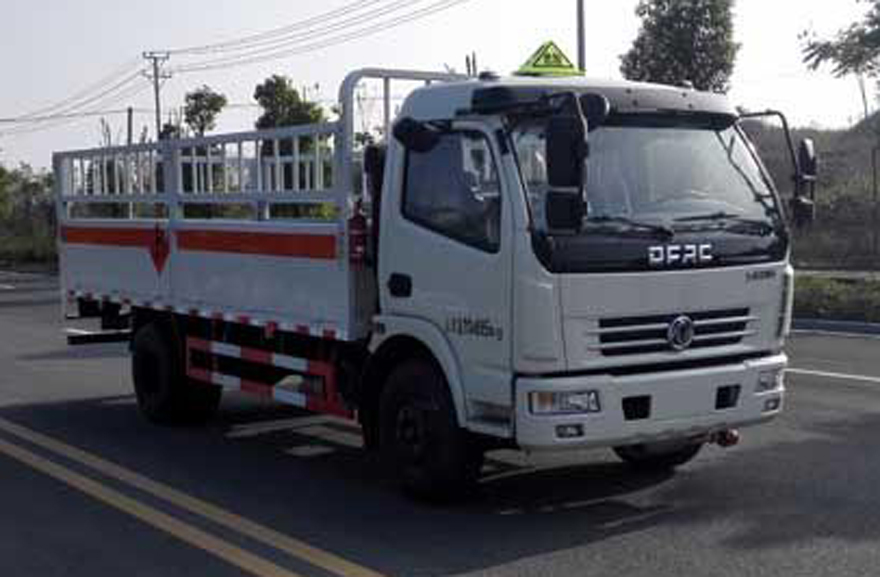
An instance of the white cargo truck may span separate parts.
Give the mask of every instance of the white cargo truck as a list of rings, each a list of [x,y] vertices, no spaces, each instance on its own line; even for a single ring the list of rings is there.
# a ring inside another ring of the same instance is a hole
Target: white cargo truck
[[[808,142],[796,153],[788,138],[798,186],[786,208],[741,126],[743,118],[724,97],[681,88],[580,78],[469,78],[446,74],[372,69],[350,73],[341,88],[339,120],[315,125],[55,154],[62,287],[67,316],[100,317],[105,331],[73,340],[130,339],[134,387],[141,413],[158,424],[204,421],[216,411],[223,389],[240,390],[319,412],[358,420],[367,446],[384,452],[406,488],[425,495],[452,492],[477,478],[485,451],[505,446],[536,452],[606,446],[637,467],[671,468],[689,461],[705,443],[734,444],[737,428],[769,421],[783,408],[784,340],[789,330],[793,288],[788,220],[810,220],[815,157]],[[383,143],[360,147],[355,136],[356,86],[368,79],[381,83],[385,96]],[[407,97],[395,121],[391,117],[392,87],[400,81],[425,83]]]

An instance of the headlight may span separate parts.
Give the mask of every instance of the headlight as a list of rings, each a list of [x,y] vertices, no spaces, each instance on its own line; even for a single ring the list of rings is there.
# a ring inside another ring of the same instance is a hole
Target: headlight
[[[598,391],[583,391],[581,392],[531,392],[530,397],[530,409],[533,415],[565,415],[595,413],[601,412],[600,396]]]
[[[758,380],[755,391],[757,393],[764,393],[778,390],[784,387],[784,370],[780,369],[776,369],[778,370],[766,371],[759,373]]]

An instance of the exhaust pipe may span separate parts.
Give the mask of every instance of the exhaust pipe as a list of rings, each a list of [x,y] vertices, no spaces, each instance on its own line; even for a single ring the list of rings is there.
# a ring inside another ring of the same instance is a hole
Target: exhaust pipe
[[[731,429],[732,430],[727,430],[716,433],[712,436],[711,441],[722,448],[731,448],[737,445],[740,440],[740,435],[739,431]]]

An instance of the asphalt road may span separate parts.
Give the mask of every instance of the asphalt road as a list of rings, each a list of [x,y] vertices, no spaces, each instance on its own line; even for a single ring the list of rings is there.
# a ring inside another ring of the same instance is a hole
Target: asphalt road
[[[68,349],[63,338],[54,279],[0,273],[0,576],[87,575],[91,576],[256,575],[344,576],[478,575],[777,576],[876,575],[880,560],[880,456],[875,449],[880,432],[880,340],[798,334],[788,347],[796,370],[788,376],[788,411],[771,425],[744,431],[742,444],[733,450],[710,448],[674,476],[633,475],[605,451],[534,461],[512,453],[493,454],[492,469],[475,497],[455,506],[431,507],[403,499],[369,456],[358,451],[355,431],[347,424],[232,395],[225,397],[220,416],[204,429],[156,428],[139,419],[132,396],[125,348],[116,344]]]

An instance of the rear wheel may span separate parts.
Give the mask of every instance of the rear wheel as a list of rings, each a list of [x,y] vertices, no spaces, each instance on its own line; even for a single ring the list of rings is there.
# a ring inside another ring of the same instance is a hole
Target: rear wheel
[[[458,424],[453,402],[445,379],[430,362],[419,360],[404,363],[392,372],[383,389],[380,405],[380,438],[382,451],[386,461],[395,473],[405,490],[421,498],[440,499],[453,497],[470,488],[478,478],[483,460],[483,451]]]
[[[656,471],[671,470],[692,460],[699,452],[704,443],[687,440],[673,440],[624,446],[614,448],[614,452],[626,463],[641,470]]]
[[[193,424],[205,422],[214,415],[219,405],[223,389],[190,381],[183,371],[181,355],[172,338],[167,335],[156,322],[141,327],[136,333],[132,345],[132,368],[134,387],[140,411],[151,422],[162,424]]]

